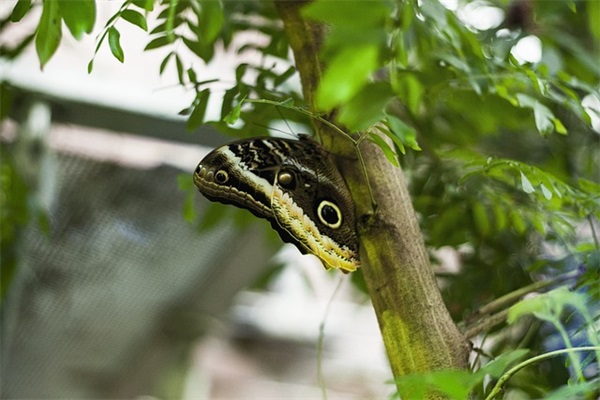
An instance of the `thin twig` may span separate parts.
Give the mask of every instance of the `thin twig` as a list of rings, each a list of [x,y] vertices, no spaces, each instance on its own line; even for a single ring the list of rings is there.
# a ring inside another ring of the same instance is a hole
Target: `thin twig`
[[[522,369],[536,362],[566,353],[589,351],[596,351],[600,350],[600,347],[596,346],[583,346],[585,347],[572,348],[556,350],[533,357],[518,364],[509,370],[501,376],[496,384],[485,400],[491,400],[500,393],[505,383],[515,374]]]

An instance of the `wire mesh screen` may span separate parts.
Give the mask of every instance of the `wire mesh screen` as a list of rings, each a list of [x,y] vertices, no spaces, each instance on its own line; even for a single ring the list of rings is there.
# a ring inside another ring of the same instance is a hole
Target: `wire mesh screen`
[[[177,346],[201,333],[207,321],[223,312],[234,293],[261,273],[269,255],[261,235],[239,232],[228,222],[208,232],[198,233],[193,225],[183,221],[181,209],[186,196],[177,186],[178,169],[165,166],[144,170],[59,153],[54,200],[50,215],[50,232],[44,234],[35,222],[28,227],[21,241],[19,270],[2,305],[2,398],[79,398],[120,397],[150,394],[158,374]],[[201,212],[206,204],[198,195],[197,209]],[[190,329],[189,315],[195,320]]]

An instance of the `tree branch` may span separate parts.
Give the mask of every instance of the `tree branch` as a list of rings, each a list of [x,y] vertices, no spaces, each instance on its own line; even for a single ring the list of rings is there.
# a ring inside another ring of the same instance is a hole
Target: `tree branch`
[[[452,320],[444,304],[432,270],[408,191],[402,170],[389,162],[379,147],[368,141],[363,141],[360,146],[375,199],[378,205],[376,212],[373,210],[364,175],[356,160],[355,150],[352,142],[335,134],[325,124],[315,124],[315,130],[324,140],[324,147],[344,156],[338,158],[339,166],[352,193],[359,222],[357,228],[360,240],[362,268],[377,317],[394,377],[443,369],[467,369],[468,344]],[[293,51],[302,83],[306,102],[314,110],[314,94],[320,81],[322,68],[319,53],[326,29],[323,25],[304,20],[300,13],[300,8],[307,3],[277,0],[275,4],[282,19]],[[438,398],[438,394],[431,392],[428,398]],[[334,123],[333,113],[329,120]]]

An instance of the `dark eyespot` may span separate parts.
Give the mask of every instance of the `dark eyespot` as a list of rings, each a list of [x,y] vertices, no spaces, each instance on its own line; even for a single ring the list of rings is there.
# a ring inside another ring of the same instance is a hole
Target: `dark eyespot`
[[[278,184],[284,188],[289,189],[293,189],[295,188],[296,180],[294,174],[288,171],[280,171],[277,177],[277,180]]]
[[[215,181],[220,184],[223,184],[227,182],[229,178],[228,174],[227,172],[223,170],[220,170],[215,173]]]
[[[336,204],[326,200],[322,200],[317,209],[317,214],[320,221],[327,226],[333,229],[336,229],[340,227],[342,222],[342,214],[339,208]]]

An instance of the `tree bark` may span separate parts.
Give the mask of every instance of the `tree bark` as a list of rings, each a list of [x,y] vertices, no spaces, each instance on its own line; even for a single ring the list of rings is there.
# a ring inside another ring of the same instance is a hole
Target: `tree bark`
[[[373,209],[363,172],[356,158],[355,150],[351,141],[336,136],[321,124],[316,124],[315,129],[324,140],[324,147],[343,155],[339,160],[340,169],[352,193],[357,213],[362,268],[379,324],[394,377],[423,373],[443,369],[463,369],[467,367],[468,345],[452,320],[443,301],[434,276],[401,168],[395,167],[388,161],[379,147],[368,141],[361,143],[360,150],[365,160],[368,177],[378,207]],[[305,100],[314,109],[313,97],[321,78],[322,66],[318,55],[327,28],[319,23],[305,20],[299,13],[306,1],[277,0],[275,4],[285,27],[295,58],[302,83]],[[431,399],[437,397],[436,392],[430,392]],[[332,113],[331,122],[335,122]]]

